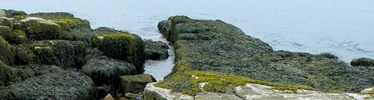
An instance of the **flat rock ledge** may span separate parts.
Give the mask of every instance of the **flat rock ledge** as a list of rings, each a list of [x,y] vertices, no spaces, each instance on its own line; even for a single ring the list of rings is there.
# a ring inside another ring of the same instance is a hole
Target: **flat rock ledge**
[[[144,100],[374,100],[374,98],[368,94],[350,93],[327,93],[315,91],[305,90],[299,89],[296,94],[291,91],[285,90],[277,90],[271,88],[273,87],[263,85],[248,83],[244,86],[235,87],[232,93],[216,93],[204,91],[199,93],[195,96],[184,95],[180,93],[173,92],[168,89],[160,88],[153,85],[157,83],[149,83],[144,90]]]

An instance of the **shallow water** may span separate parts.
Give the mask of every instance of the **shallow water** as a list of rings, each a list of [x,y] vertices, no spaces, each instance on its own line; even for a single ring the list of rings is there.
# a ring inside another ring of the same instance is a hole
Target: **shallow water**
[[[159,21],[164,20],[173,15],[185,15],[195,19],[219,19],[239,27],[247,34],[260,39],[270,44],[276,50],[286,50],[300,52],[307,52],[315,54],[323,52],[329,52],[334,54],[344,61],[348,62],[354,58],[361,57],[365,57],[374,58],[374,44],[373,40],[374,34],[374,0],[291,0],[237,0],[233,1],[229,0],[109,0],[105,1],[101,0],[79,0],[79,3],[75,0],[0,0],[0,8],[5,9],[12,9],[26,11],[27,13],[40,12],[68,12],[72,13],[78,17],[89,20],[93,28],[101,26],[105,26],[128,31],[139,35],[145,39],[149,39],[165,41],[159,33],[156,26]],[[159,80],[171,71],[174,57],[161,61],[147,61],[146,68],[146,72],[155,76]]]

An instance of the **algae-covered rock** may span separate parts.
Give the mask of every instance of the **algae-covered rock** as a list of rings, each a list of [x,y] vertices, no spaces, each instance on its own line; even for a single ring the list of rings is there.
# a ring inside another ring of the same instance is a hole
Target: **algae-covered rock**
[[[85,74],[92,78],[96,85],[99,86],[106,84],[107,85],[112,85],[116,88],[119,84],[121,75],[132,75],[137,74],[137,70],[136,69],[132,64],[122,61],[111,58],[106,57],[104,56],[100,56],[102,57],[93,58],[87,61],[87,63],[83,66],[82,71]]]
[[[13,83],[16,83],[17,81],[21,81],[29,77],[33,76],[33,72],[27,71],[20,69],[10,67],[2,62],[1,60],[0,62],[0,86],[5,86],[9,85]]]
[[[146,40],[145,43],[145,54],[147,58],[147,59],[158,60],[167,59],[169,55],[168,54],[168,46],[167,44],[160,41],[158,41]]]
[[[0,17],[6,17],[6,11],[0,9]]]
[[[10,28],[11,29],[13,29],[13,21],[11,21],[15,19],[13,19],[4,17],[0,17],[0,26],[6,26]]]
[[[352,59],[351,64],[353,66],[374,66],[374,60],[369,58],[358,58],[353,60]]]
[[[93,40],[93,45],[99,49],[99,50],[103,51],[106,56],[127,61],[134,64],[136,66],[138,74],[139,73],[143,73],[144,69],[143,65],[145,61],[144,50],[144,45],[143,41],[139,36],[132,34],[101,34],[96,36]]]
[[[65,72],[61,72],[45,74],[43,75],[27,79],[19,83],[13,84],[8,86],[4,88],[0,94],[0,99],[15,100],[37,100],[46,99],[81,100],[92,100],[96,98],[95,86],[94,85],[93,81],[87,76],[83,74],[76,72],[67,71]]]
[[[0,60],[4,63],[8,65],[10,65],[14,64],[14,62],[15,58],[13,53],[11,49],[11,45],[1,36],[0,37]]]
[[[1,36],[5,39],[7,40],[7,36],[8,38],[11,34],[11,29],[7,26],[1,26],[0,24],[0,36]]]
[[[80,69],[84,64],[85,60],[86,50],[87,46],[81,41],[76,41],[56,40],[51,40],[49,41],[38,41],[34,42],[31,46],[33,52],[35,56],[32,59],[32,63],[40,64],[44,64],[57,65],[66,68],[76,68]]]
[[[0,26],[0,35],[7,41],[9,42],[7,43],[14,44],[19,44],[24,43],[28,40],[26,35],[24,31],[22,30],[17,29],[11,30],[9,27],[5,26]]]
[[[50,20],[54,20],[53,21],[61,26],[63,30],[65,30],[70,31],[71,29],[78,28],[86,28],[90,29],[90,25],[89,21],[80,19],[79,18],[75,18],[73,14],[65,12],[57,12],[53,13],[33,13],[28,15],[28,16],[33,17],[38,17]]]
[[[190,77],[198,75],[190,72],[197,71],[219,72],[226,74],[258,80],[280,84],[294,86],[302,85],[304,87],[312,87],[317,90],[329,92],[332,91],[358,92],[365,88],[374,86],[371,82],[374,78],[371,73],[374,73],[370,68],[360,67],[352,67],[342,61],[338,60],[336,56],[329,54],[314,55],[309,53],[304,53],[284,51],[273,51],[271,47],[266,43],[258,39],[248,36],[238,28],[219,20],[196,20],[183,16],[174,16],[165,21],[161,21],[158,26],[160,31],[175,47],[176,64],[171,74],[156,86],[169,88],[173,91],[191,95],[196,95],[202,90],[198,88],[201,82],[212,83],[205,88],[207,91],[216,92],[224,92],[226,87],[244,85],[242,84],[236,84],[237,80],[229,81],[225,81],[221,84],[219,80],[223,80],[215,75],[207,75],[212,77],[195,79]],[[222,79],[229,80],[224,78]]]
[[[27,34],[30,39],[42,40],[45,39],[56,39],[60,37],[62,33],[62,29],[61,26],[53,22],[53,21],[41,19],[39,18],[29,18],[25,20],[26,25],[28,34]]]
[[[19,16],[23,16],[28,15],[23,11],[9,10],[5,10],[6,14],[8,18],[11,18]]]
[[[141,74],[139,75],[129,75],[121,76],[121,92],[124,93],[130,92],[133,93],[138,93],[143,92],[143,91],[145,87],[148,83],[156,82],[156,81],[153,77],[153,76],[146,74]]]
[[[99,98],[103,98],[104,97],[108,94],[115,94],[114,87],[113,89],[112,85],[104,85],[102,86],[96,86],[96,90]]]

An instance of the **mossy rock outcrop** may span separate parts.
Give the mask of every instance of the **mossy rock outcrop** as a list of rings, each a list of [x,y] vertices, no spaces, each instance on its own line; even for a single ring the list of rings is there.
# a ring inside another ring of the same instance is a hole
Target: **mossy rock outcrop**
[[[169,55],[168,54],[168,48],[169,48],[167,44],[160,41],[158,41],[146,40],[145,43],[145,54],[147,59],[158,60],[167,59]]]
[[[20,44],[24,43],[28,41],[28,39],[24,31],[22,30],[17,29],[11,30],[9,27],[5,26],[0,26],[0,36],[2,36],[8,43],[13,44]]]
[[[86,64],[83,66],[82,71],[85,74],[92,78],[95,83],[97,86],[101,86],[105,84],[108,85],[113,85],[114,87],[118,87],[121,74],[122,75],[133,75],[137,74],[137,71],[134,65],[133,64],[122,61],[107,57],[103,56],[94,58],[88,60]]]
[[[354,66],[374,66],[374,60],[369,58],[356,58],[358,59],[354,59],[351,61],[351,65]]]
[[[0,8],[0,17],[6,17],[6,11],[5,10],[1,10]]]
[[[51,39],[57,39],[63,34],[61,26],[50,20],[46,20],[38,18],[29,18],[25,20],[26,27],[27,31],[27,34],[30,39],[40,40]]]
[[[87,45],[85,44],[81,41],[76,41],[56,40],[50,40],[48,41],[38,41],[34,42],[31,46],[34,56],[32,59],[31,63],[41,64],[56,65],[60,66],[64,68],[76,68],[80,69],[84,64],[85,62],[85,58],[87,51],[86,52]]]
[[[62,72],[62,69],[56,66],[50,65],[41,65],[33,64],[21,66],[9,66],[0,61],[0,87],[3,86],[7,86],[16,83],[21,82],[26,79],[32,77],[47,74],[49,73]]]
[[[13,18],[27,15],[28,14],[23,11],[9,10],[4,10],[6,13],[6,17],[11,18]]]
[[[205,89],[214,92],[224,92],[226,87],[235,86],[239,86],[235,83],[225,82],[213,82],[217,80],[228,80],[223,78],[212,80],[217,77],[202,79],[195,79],[199,73],[190,73],[195,71],[202,72],[218,72],[224,74],[248,78],[256,80],[278,84],[282,84],[280,89],[293,89],[288,86],[300,86],[307,87],[326,92],[333,91],[358,92],[365,88],[374,86],[372,82],[374,78],[371,73],[374,73],[370,68],[356,67],[350,66],[342,61],[338,60],[336,56],[329,54],[325,54],[315,55],[307,53],[292,52],[286,51],[273,51],[271,47],[266,43],[256,38],[247,35],[238,28],[219,20],[197,20],[191,19],[185,16],[173,16],[168,19],[159,23],[158,27],[160,31],[175,47],[176,64],[171,74],[167,76],[165,80],[156,85],[165,88],[169,88],[173,91],[191,95],[195,95],[200,92],[199,85],[200,82],[212,82],[212,84],[206,86],[215,86],[215,87]],[[233,82],[237,82],[235,79]]]
[[[13,19],[4,17],[0,17],[0,26],[6,26],[10,28],[11,29],[13,29],[13,21],[11,21],[15,19]]]
[[[143,92],[143,91],[145,87],[148,83],[156,82],[155,78],[153,76],[146,74],[141,74],[139,75],[129,75],[121,76],[121,92],[124,93],[129,93],[127,92],[134,93],[138,93]]]
[[[27,71],[20,69],[10,67],[2,62],[1,60],[0,62],[0,86],[6,86],[16,82],[21,81],[34,75],[33,74],[33,73],[29,71]]]
[[[76,72],[67,71],[65,72],[61,72],[45,74],[43,75],[27,79],[19,83],[13,84],[6,87],[0,90],[0,99],[13,100],[33,100],[50,99],[73,100],[92,100],[96,98],[96,93],[94,84],[92,80],[87,76],[83,74]]]
[[[1,35],[0,37],[0,60],[4,63],[8,65],[12,65],[16,62],[13,61],[15,61],[15,57],[11,48],[11,46]]]
[[[144,69],[143,65],[145,61],[144,50],[144,45],[143,41],[139,36],[132,34],[127,34],[125,33],[121,34],[115,33],[117,34],[101,34],[94,37],[93,41],[93,45],[100,50],[103,51],[106,56],[111,57],[117,59],[124,60],[134,64],[137,69],[137,73],[141,73],[145,70]]]
[[[79,18],[75,18],[73,14],[64,12],[57,12],[55,13],[33,13],[28,15],[28,16],[33,17],[38,17],[50,20],[54,20],[53,21],[61,26],[63,30],[70,31],[71,29],[78,28],[86,28],[91,29],[89,21],[80,19]]]

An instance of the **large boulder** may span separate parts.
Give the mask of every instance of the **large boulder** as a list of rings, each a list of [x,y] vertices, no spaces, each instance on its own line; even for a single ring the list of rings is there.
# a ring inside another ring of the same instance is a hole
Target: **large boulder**
[[[146,74],[142,74],[138,75],[129,75],[121,76],[121,92],[124,93],[130,92],[133,93],[139,93],[144,91],[145,86],[149,83],[156,82],[156,81],[153,77],[153,76]]]
[[[22,66],[9,66],[0,61],[0,87],[2,86],[6,86],[23,81],[24,80],[31,77],[42,75],[49,73],[62,72],[62,69],[57,66],[51,65],[37,65],[33,64]]]
[[[106,56],[111,57],[117,59],[124,60],[134,64],[137,69],[137,73],[141,73],[145,70],[143,65],[145,61],[144,50],[144,45],[143,41],[139,36],[132,34],[127,34],[125,33],[121,34],[117,33],[115,34],[101,34],[94,37],[93,41],[93,45],[99,49],[99,50],[103,51]]]
[[[99,97],[103,97],[107,94],[116,94],[116,92],[120,86],[120,76],[123,75],[132,75],[137,74],[137,72],[136,68],[133,64],[118,60],[104,56],[99,56],[101,57],[96,57],[89,60],[87,62],[82,68],[82,72],[90,77],[94,82],[97,87],[98,93],[99,93]]]
[[[11,46],[1,35],[0,38],[0,60],[4,63],[8,65],[10,65],[14,64],[15,59],[14,54],[11,48]]]
[[[358,59],[354,59],[351,61],[351,65],[354,66],[374,66],[374,60],[369,58],[356,58]]]
[[[11,29],[13,29],[13,21],[11,21],[15,19],[13,19],[4,17],[0,17],[0,26],[6,26],[10,28]]]
[[[0,26],[0,35],[7,41],[9,42],[7,43],[15,44],[19,44],[24,43],[28,40],[26,35],[24,31],[22,30],[17,29],[11,30],[9,27],[5,26]]]
[[[91,77],[95,83],[96,85],[100,86],[105,84],[109,85],[113,85],[114,84],[118,85],[120,78],[121,75],[132,75],[137,74],[136,68],[130,63],[129,63],[111,58],[103,56],[100,57],[94,58],[93,58],[87,61],[87,63],[83,66],[82,71],[85,74]]]
[[[1,10],[0,8],[0,17],[6,17],[6,11],[5,10]]]
[[[62,29],[60,25],[56,24],[54,21],[42,19],[40,18],[33,18],[29,17],[24,21],[26,24],[27,34],[30,39],[42,40],[49,39],[56,39],[60,37],[62,33]]]
[[[73,14],[65,12],[57,12],[53,13],[34,13],[27,15],[33,17],[38,17],[50,20],[54,20],[53,21],[61,26],[63,30],[70,31],[71,29],[78,28],[86,28],[90,29],[90,25],[89,21],[80,19],[79,18],[75,18]]]
[[[145,43],[145,54],[148,60],[149,59],[154,60],[158,60],[167,59],[169,55],[168,54],[168,46],[167,44],[160,41],[158,41],[146,40]]]
[[[16,17],[28,15],[23,11],[9,10],[5,10],[6,14],[6,17],[11,18]]]
[[[25,70],[15,68],[11,67],[10,67],[2,62],[1,60],[0,63],[0,86],[6,86],[16,82],[21,81],[32,76],[33,76],[33,72],[32,72]]]
[[[31,63],[42,64],[56,65],[60,66],[64,68],[77,68],[79,69],[84,65],[85,61],[86,52],[87,45],[85,44],[81,41],[76,41],[56,40],[50,40],[48,41],[35,41],[31,46],[32,51],[35,56],[32,59]]]
[[[96,98],[96,93],[94,84],[92,80],[87,76],[83,74],[76,72],[67,71],[65,72],[61,72],[45,74],[43,75],[27,79],[19,83],[13,84],[6,87],[0,91],[0,99],[13,100],[31,100],[52,99],[75,100],[92,100]]]

